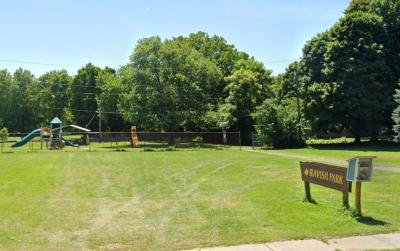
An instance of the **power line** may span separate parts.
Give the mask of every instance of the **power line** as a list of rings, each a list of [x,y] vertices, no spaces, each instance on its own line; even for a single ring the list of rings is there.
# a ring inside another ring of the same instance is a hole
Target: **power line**
[[[125,93],[126,92],[116,93],[110,93],[104,92],[98,93],[86,92],[88,93],[84,92],[72,92],[74,93],[70,96],[83,96],[96,95],[100,95],[98,96],[102,95],[115,96],[120,96],[120,95]],[[64,94],[64,95],[68,93],[60,92],[52,92],[52,94]]]
[[[83,112],[92,113],[96,113],[100,112],[98,110],[94,111],[93,110],[77,109],[70,108],[64,107],[66,108],[51,108],[49,109],[62,110],[67,109],[72,111]],[[123,115],[122,114],[121,112],[109,111],[101,111],[101,113],[108,114],[119,114]]]
[[[283,60],[267,61],[263,62],[266,64],[274,64],[283,63],[296,61],[296,59],[283,59]]]
[[[72,65],[58,64],[52,63],[36,62],[20,60],[2,59],[0,59],[0,62],[6,62],[8,63],[23,64],[39,65],[48,66],[67,67],[74,68],[79,68],[83,66]]]
[[[95,112],[91,119],[90,120],[86,125],[85,127],[88,128],[88,127],[91,123],[95,117],[97,113]]]
[[[4,62],[18,64],[28,64],[33,65],[52,66],[63,67],[76,68],[80,68],[83,66],[73,65],[59,64],[53,63],[39,62],[20,60],[4,59],[0,59],[0,62]],[[265,64],[274,64],[290,62],[297,60],[295,59],[283,59],[281,60],[276,60],[268,61],[264,61]]]
[[[118,93],[98,92],[100,93],[90,92],[75,92],[71,93],[65,92],[51,92],[51,94],[57,94],[75,96],[80,96],[78,97],[95,95],[100,96],[104,95],[105,96],[116,96],[116,97],[120,96],[124,94],[129,94],[129,92],[123,91],[122,91]],[[190,93],[186,94],[172,93],[164,94],[166,93],[158,93],[159,95],[175,97],[191,97],[212,98],[226,98],[226,96],[222,95],[218,96],[208,95],[201,93]],[[148,96],[150,95],[140,94],[140,96]]]

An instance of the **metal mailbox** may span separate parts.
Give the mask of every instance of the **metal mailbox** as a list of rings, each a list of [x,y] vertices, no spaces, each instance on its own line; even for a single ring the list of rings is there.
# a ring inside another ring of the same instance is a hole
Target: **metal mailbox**
[[[348,164],[347,173],[347,181],[358,182],[366,181],[370,181],[372,177],[373,165],[373,159],[377,158],[374,156],[362,156],[360,157],[355,157],[351,159],[347,160]]]

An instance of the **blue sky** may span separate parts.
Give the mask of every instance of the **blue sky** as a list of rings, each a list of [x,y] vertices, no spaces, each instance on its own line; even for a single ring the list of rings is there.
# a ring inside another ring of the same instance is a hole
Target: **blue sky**
[[[140,38],[157,35],[163,38],[169,38],[180,35],[186,35],[192,32],[204,31],[212,35],[216,34],[222,36],[240,50],[246,51],[264,64],[276,74],[282,72],[290,62],[300,57],[302,48],[305,42],[318,33],[326,30],[340,18],[350,0],[182,0],[158,1],[113,0],[51,0],[21,1],[0,0],[0,69],[6,68],[12,72],[20,66],[30,70],[37,76],[49,70],[66,68],[72,75],[76,73],[78,67],[90,62],[100,66],[117,67],[126,63],[136,43]],[[18,63],[12,61],[40,62],[56,65],[45,65]]]

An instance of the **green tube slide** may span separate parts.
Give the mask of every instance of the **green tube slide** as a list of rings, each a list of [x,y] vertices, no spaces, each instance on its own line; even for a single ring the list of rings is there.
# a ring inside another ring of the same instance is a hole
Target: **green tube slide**
[[[64,138],[62,138],[64,144],[68,146],[75,147],[79,147],[79,145],[77,144],[75,144],[68,140]]]
[[[24,145],[33,139],[33,138],[38,137],[41,135],[41,129],[38,129],[34,130],[27,135],[23,137],[18,141],[11,146],[11,147],[16,148],[14,147],[19,147]]]

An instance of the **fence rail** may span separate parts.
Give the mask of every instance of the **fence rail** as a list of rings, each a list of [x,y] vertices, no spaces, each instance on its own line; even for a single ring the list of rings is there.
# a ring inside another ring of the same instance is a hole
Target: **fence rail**
[[[159,149],[184,148],[210,148],[229,147],[236,146],[241,147],[240,134],[239,132],[137,132],[136,134],[139,141],[139,148],[146,149],[151,149],[155,150]],[[67,147],[70,147],[79,145],[80,148],[87,147],[91,150],[95,150],[97,148],[104,150],[111,149],[111,150],[132,148],[132,136],[130,132],[73,132],[63,132],[63,137]],[[31,142],[20,148],[29,147],[32,149],[46,149],[48,145],[48,138],[35,137]],[[14,143],[29,133],[10,133],[8,143]]]

